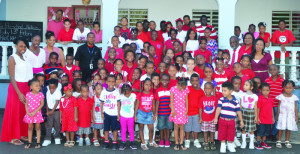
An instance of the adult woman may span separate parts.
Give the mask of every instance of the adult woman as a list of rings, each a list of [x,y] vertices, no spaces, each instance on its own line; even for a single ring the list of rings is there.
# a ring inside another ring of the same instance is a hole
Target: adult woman
[[[143,43],[144,43],[148,41],[149,41],[147,36],[146,32],[143,31],[143,24],[141,22],[137,22],[136,24],[137,30],[138,28],[138,32],[137,39],[139,39],[143,41]]]
[[[242,46],[239,51],[238,56],[238,62],[240,62],[241,58],[244,54],[246,54],[250,55],[252,50],[252,45],[255,39],[252,33],[246,33],[243,38],[243,41],[245,45]]]
[[[38,35],[33,35],[32,39],[31,40],[32,43],[28,50],[24,53],[24,57],[30,62],[33,68],[33,74],[44,73],[42,67],[46,60],[46,57],[44,49],[39,48],[40,43],[41,41],[41,37]]]
[[[212,29],[210,27],[206,27],[204,33],[204,35],[207,40],[207,44],[206,49],[210,51],[211,51],[212,55],[212,60],[214,60],[217,56],[218,46],[216,40],[212,39],[210,35],[211,35],[211,33]]]
[[[65,59],[63,51],[60,48],[54,47],[55,41],[54,33],[51,31],[47,31],[45,35],[46,39],[47,46],[44,48],[46,56],[46,60],[45,64],[49,64],[49,56],[51,52],[55,52],[59,55],[57,63],[61,64],[62,67],[66,66],[65,65]]]
[[[4,116],[2,125],[1,138],[1,142],[7,142],[11,143],[15,145],[21,145],[24,143],[20,139],[25,141],[29,139],[27,137],[28,135],[28,125],[22,121],[26,113],[25,106],[26,101],[25,98],[26,93],[30,91],[28,84],[28,81],[33,78],[33,70],[29,62],[23,55],[26,51],[29,46],[27,40],[23,38],[18,38],[14,40],[14,42],[17,52],[10,56],[8,62],[8,66],[10,81],[11,81],[8,88],[8,94],[7,99]]]
[[[269,77],[268,70],[268,65],[269,67],[272,63],[272,58],[270,54],[265,52],[264,50],[265,46],[265,43],[263,39],[259,38],[255,40],[254,44],[254,48],[252,49],[251,58],[251,65],[252,69],[254,72],[256,77],[259,77],[261,80],[263,84],[268,77]]]

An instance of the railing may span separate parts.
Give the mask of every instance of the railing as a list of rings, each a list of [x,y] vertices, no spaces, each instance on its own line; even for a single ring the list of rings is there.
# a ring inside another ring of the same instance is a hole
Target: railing
[[[300,47],[286,47],[286,51],[291,51],[290,58],[291,56],[290,64],[285,64],[285,53],[281,52],[281,57],[279,67],[280,65],[280,71],[285,77],[285,66],[290,67],[289,78],[290,79],[294,81],[300,86],[300,82],[297,81],[300,80],[300,71],[297,71],[297,67],[300,67],[299,61],[300,61],[299,57],[300,53]],[[1,70],[0,79],[8,79],[8,64],[7,49],[10,45],[11,46],[13,50],[13,54],[16,50],[14,46],[16,46],[11,42],[0,42],[0,46],[2,47],[2,63]],[[63,49],[64,55],[66,55],[68,50],[66,50],[70,47],[74,49],[74,53],[73,53],[75,56],[78,47],[83,44],[70,43],[67,46],[57,43],[56,42],[55,47],[62,47]],[[274,62],[274,55],[275,51],[280,51],[282,47],[270,47],[265,49],[266,51],[270,53],[273,58],[273,64]],[[44,48],[46,45],[46,43],[41,43],[40,46]],[[96,46],[101,47],[103,47],[103,44],[96,44]],[[103,56],[105,51],[102,50]]]

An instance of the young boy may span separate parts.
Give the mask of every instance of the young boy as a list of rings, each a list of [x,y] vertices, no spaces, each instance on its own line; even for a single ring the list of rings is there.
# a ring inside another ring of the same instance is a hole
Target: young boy
[[[261,150],[264,148],[269,149],[272,147],[266,144],[266,136],[269,136],[271,126],[275,123],[275,119],[273,109],[273,98],[269,97],[270,91],[270,85],[267,83],[262,83],[261,88],[262,86],[261,91],[262,95],[260,96],[259,96],[257,104],[257,111],[258,117],[257,121],[256,121],[258,125],[257,140],[255,147],[256,149]]]
[[[191,20],[189,15],[185,15],[183,16],[184,26],[183,24],[182,30],[187,31],[191,28],[190,27],[189,25]]]
[[[119,45],[118,43],[119,48],[123,48],[122,47],[125,43],[125,39],[120,35],[121,31],[121,27],[119,26],[115,26],[114,29],[114,36],[117,36],[119,39]],[[113,47],[112,43],[112,39],[109,39],[108,44],[109,49],[111,47]]]
[[[60,118],[59,103],[60,99],[62,96],[60,89],[58,89],[58,80],[56,79],[50,79],[49,82],[48,90],[46,94],[47,106],[47,116],[46,131],[46,135],[43,143],[42,146],[47,146],[51,144],[51,135],[53,124],[54,122],[54,126],[55,134],[52,136],[54,136],[55,144],[59,144],[61,143],[60,138]]]
[[[79,27],[74,30],[73,38],[72,36],[72,38],[75,43],[83,43],[87,41],[87,35],[90,31],[90,29],[85,27],[84,26],[84,22],[81,20],[80,19],[77,23],[77,27]]]
[[[121,20],[121,26],[122,26],[120,30],[120,34],[125,40],[130,39],[131,39],[131,32],[129,28],[127,27],[128,25],[128,19],[126,17],[122,17]]]
[[[233,88],[233,84],[230,82],[224,82],[222,85],[222,93],[224,97],[222,97],[219,99],[215,117],[214,122],[214,124],[218,124],[219,125],[218,134],[218,138],[221,142],[220,153],[226,153],[226,145],[225,141],[227,140],[229,142],[227,147],[230,152],[236,152],[233,143],[235,135],[235,118],[237,114],[240,121],[241,128],[245,127],[243,122],[240,105],[234,96],[232,96]]]
[[[107,89],[104,88],[100,96],[101,105],[101,109],[102,119],[104,119],[104,123],[105,139],[103,149],[108,149],[109,145],[109,131],[112,130],[113,132],[113,143],[112,150],[117,150],[118,148],[117,142],[118,130],[120,129],[120,125],[118,121],[120,116],[120,95],[119,90],[114,88],[116,81],[116,77],[113,75],[109,75],[106,82],[108,86]]]
[[[109,57],[105,62],[105,67],[107,70],[109,74],[114,71],[114,61],[116,57],[116,50],[114,48],[110,48],[108,51],[108,57]]]
[[[199,101],[202,96],[204,96],[204,93],[200,86],[200,82],[199,75],[195,73],[190,76],[192,86],[188,86],[190,92],[188,94],[188,101],[189,99],[188,108],[188,114],[187,112],[188,118],[188,124],[187,122],[184,126],[184,129],[186,133],[185,147],[188,148],[190,147],[190,139],[189,141],[190,136],[190,132],[193,132],[194,142],[194,146],[197,148],[201,148],[201,144],[199,142],[198,138],[198,134],[201,130],[201,126],[199,122]]]
[[[99,59],[97,62],[97,67],[98,69],[97,70],[93,72],[92,76],[93,76],[98,73],[99,74],[100,74],[99,70],[100,72],[100,69],[105,68],[105,60],[103,59]]]
[[[163,44],[157,40],[158,36],[158,32],[156,30],[152,31],[151,32],[151,40],[148,42],[156,48],[156,55],[159,61],[163,60],[162,59],[163,51]]]
[[[93,30],[92,31],[95,35],[95,43],[102,43],[102,30],[100,30],[100,23],[98,22],[93,22]]]
[[[210,150],[208,149],[215,150],[216,148],[216,146],[214,140],[214,135],[216,130],[214,122],[215,112],[217,107],[218,101],[218,100],[215,96],[211,95],[214,86],[213,83],[209,82],[208,82],[204,84],[205,97],[204,95],[201,99],[200,97],[199,111],[200,115],[199,122],[201,125],[201,129],[204,133],[204,139],[205,143],[203,144],[204,148],[204,150]],[[208,132],[210,132],[210,144],[209,146],[208,137]]]
[[[271,77],[267,78],[265,81],[266,84],[267,82],[270,86],[270,92],[269,96],[272,98],[273,98],[274,103],[273,105],[273,109],[275,114],[275,118],[276,120],[278,104],[278,100],[274,98],[282,93],[283,87],[282,89],[282,84],[284,80],[283,78],[280,78],[279,73],[279,69],[277,65],[273,64],[269,66],[269,72],[271,75]],[[272,127],[272,141],[277,141],[276,136],[278,131],[276,127],[277,122],[275,121],[274,125]]]
[[[170,106],[170,92],[168,86],[170,82],[170,76],[167,74],[163,74],[161,77],[161,87],[156,90],[156,111],[157,111],[156,115],[158,115],[158,123],[157,128],[160,132],[160,138],[159,147],[170,147],[170,130],[173,129],[173,123],[169,121],[169,116],[171,112]]]
[[[49,78],[49,74],[53,71],[57,71],[61,69],[63,69],[58,63],[57,65],[58,58],[58,54],[55,52],[51,52],[49,56],[49,61],[50,63],[48,65],[46,64],[43,69],[44,69],[44,73],[46,76],[46,82],[48,82]]]
[[[73,64],[74,59],[73,54],[67,54],[66,56],[66,60],[67,64],[64,68],[63,66],[63,70],[69,77],[69,82],[72,83],[73,83],[73,79],[74,80],[72,75],[75,70],[80,70],[80,67]]]
[[[70,43],[73,43],[73,39],[74,29],[70,28],[71,26],[71,21],[69,19],[65,19],[64,22],[64,26],[65,28],[60,31],[58,36],[57,39],[58,43],[60,43],[64,45],[66,45]]]

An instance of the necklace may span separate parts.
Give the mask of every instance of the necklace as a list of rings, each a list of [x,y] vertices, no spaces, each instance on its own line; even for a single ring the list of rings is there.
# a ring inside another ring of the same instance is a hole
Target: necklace
[[[68,106],[69,100],[70,99],[67,99],[65,105],[64,104],[64,103],[65,102],[63,98],[62,102],[63,100],[62,104],[63,108],[66,108]]]

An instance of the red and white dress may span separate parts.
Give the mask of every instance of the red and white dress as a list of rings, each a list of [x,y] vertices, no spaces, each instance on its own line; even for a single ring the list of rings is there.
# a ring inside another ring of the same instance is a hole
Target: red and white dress
[[[60,106],[59,110],[62,111],[62,127],[61,131],[63,132],[67,131],[70,132],[74,132],[78,131],[78,129],[77,125],[75,121],[74,113],[77,102],[76,98],[72,96],[71,97],[67,99],[63,97],[60,100]]]

